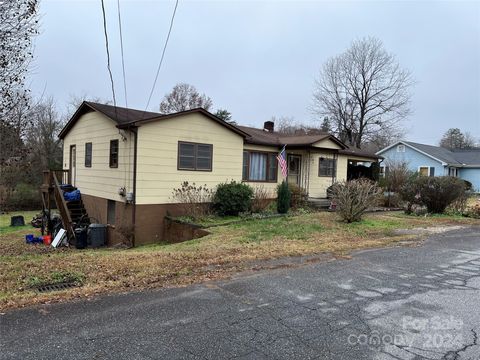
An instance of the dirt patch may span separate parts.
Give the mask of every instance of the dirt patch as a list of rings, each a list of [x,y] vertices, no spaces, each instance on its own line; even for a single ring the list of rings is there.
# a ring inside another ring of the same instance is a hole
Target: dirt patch
[[[397,235],[427,235],[440,234],[445,232],[459,230],[465,228],[465,226],[453,226],[437,225],[439,226],[422,227],[407,229],[397,229],[393,230],[393,233]]]

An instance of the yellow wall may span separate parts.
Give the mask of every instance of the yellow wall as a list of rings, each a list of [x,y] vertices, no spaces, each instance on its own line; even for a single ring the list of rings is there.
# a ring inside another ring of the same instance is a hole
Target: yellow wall
[[[173,189],[179,188],[182,181],[195,182],[197,186],[206,184],[208,188],[213,189],[220,183],[232,180],[241,181],[242,174],[243,144],[243,137],[223,126],[200,114],[190,114],[185,116],[143,124],[138,130],[137,192],[136,200],[137,204],[158,204],[179,202],[172,198]],[[186,141],[213,145],[213,163],[211,172],[199,171],[177,170],[178,141]]]
[[[319,165],[320,157],[327,158],[334,158],[333,152],[328,150],[320,150],[311,151],[309,159],[309,172],[310,176],[309,183],[309,196],[316,198],[325,198],[327,188],[333,184],[334,178],[332,181],[332,177],[321,177],[318,175],[319,171]],[[337,160],[337,173],[344,171],[346,174],[346,169],[347,168],[343,169],[343,164],[340,164]]]
[[[301,155],[301,186],[307,189],[310,197],[326,197],[326,190],[332,183],[332,177],[319,177],[318,175],[319,157],[329,158],[333,158],[333,153],[330,149],[336,148],[336,144],[330,140],[326,140],[321,144],[326,146],[326,150],[314,150],[310,151],[304,150],[287,150],[287,156],[290,154]],[[277,182],[273,183],[255,182],[246,182],[253,187],[262,187],[266,189],[272,194],[272,198],[276,197],[276,187],[284,180],[280,168],[278,168]],[[246,144],[243,146],[247,150],[252,150],[274,152],[278,152],[279,151],[278,147],[274,147]],[[346,162],[338,165],[343,167],[340,170],[341,175],[346,177],[347,168]],[[320,145],[320,142],[316,144]]]
[[[81,116],[64,138],[63,153],[63,169],[69,169],[70,149],[70,145],[76,145],[76,168],[75,185],[84,194],[120,201],[125,201],[118,193],[119,188],[125,187],[127,192],[132,191],[133,147],[133,137],[128,133],[122,132],[127,136],[127,140],[123,141],[119,131],[112,120],[100,113],[96,112],[90,112]],[[114,140],[119,139],[119,163],[118,168],[109,168],[109,160],[110,140]],[[92,167],[85,167],[85,143],[92,142]]]
[[[313,147],[325,149],[341,149],[341,147],[336,143],[330,139],[325,139],[311,145],[313,146]]]
[[[136,204],[161,204],[178,202],[172,196],[173,188],[179,188],[183,181],[195,182],[197,186],[206,184],[208,188],[213,189],[220,183],[233,180],[242,181],[243,149],[278,153],[279,147],[244,144],[242,137],[201,114],[190,114],[185,116],[143,124],[138,129],[137,197]],[[126,200],[118,194],[118,188],[125,187],[128,192],[132,191],[133,173],[133,137],[131,133],[122,131],[127,139],[123,140],[113,121],[98,112],[91,112],[82,116],[64,138],[64,169],[68,169],[70,145],[76,144],[77,162],[76,186],[85,194],[120,201]],[[318,149],[309,150],[287,150],[287,154],[301,154],[301,185],[308,188],[309,197],[325,197],[327,188],[332,184],[332,177],[318,177],[319,157],[333,158],[333,149],[337,149],[338,145],[330,140],[324,140],[313,145]],[[213,145],[213,168],[212,172],[177,170],[178,141],[186,141]],[[348,159],[363,160],[352,156],[338,155],[336,181],[346,180]],[[119,168],[109,168],[109,146],[112,139],[119,139]],[[283,178],[279,167],[276,183],[246,182],[253,187],[261,187],[267,190],[272,198],[276,197],[276,188]],[[92,142],[92,168],[84,167],[85,142]]]

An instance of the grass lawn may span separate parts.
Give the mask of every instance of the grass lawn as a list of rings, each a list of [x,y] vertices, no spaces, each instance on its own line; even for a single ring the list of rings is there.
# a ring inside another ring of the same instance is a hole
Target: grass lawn
[[[480,225],[479,220],[450,216],[421,217],[407,216],[400,213],[384,213],[368,214],[362,222],[350,224],[339,222],[334,213],[320,212],[295,216],[253,220],[210,228],[211,234],[203,238],[176,244],[158,244],[129,249],[97,249],[79,250],[66,248],[54,249],[39,245],[25,244],[24,236],[28,233],[40,234],[38,230],[30,227],[5,230],[4,224],[9,225],[3,217],[0,238],[0,309],[4,309],[79,297],[89,297],[97,294],[109,292],[183,285],[228,276],[235,272],[261,267],[262,260],[289,256],[310,255],[329,253],[335,256],[344,256],[356,249],[395,245],[402,241],[419,239],[418,235],[399,235],[394,230],[421,227],[463,225]],[[39,293],[33,287],[40,285],[66,281],[73,281],[82,286],[57,292]],[[30,213],[25,218],[30,221]]]
[[[20,211],[18,212],[12,212],[0,215],[0,235],[11,232],[17,232],[21,230],[28,230],[33,228],[29,224],[33,217],[41,211]],[[11,217],[18,215],[23,215],[26,225],[23,227],[10,227],[10,223]]]

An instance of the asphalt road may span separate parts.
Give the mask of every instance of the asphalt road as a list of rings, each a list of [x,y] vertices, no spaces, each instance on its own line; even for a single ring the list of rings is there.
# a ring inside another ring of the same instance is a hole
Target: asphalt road
[[[90,301],[53,305],[8,312],[0,318],[0,359],[356,359],[480,359],[480,228],[469,228],[436,235],[419,247],[380,249],[356,253],[351,260],[341,260],[311,264],[296,268],[265,271],[239,276],[235,279],[182,288],[103,297]]]

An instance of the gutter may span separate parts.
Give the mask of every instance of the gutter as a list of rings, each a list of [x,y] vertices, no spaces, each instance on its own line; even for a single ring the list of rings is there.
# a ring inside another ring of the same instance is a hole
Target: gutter
[[[134,148],[133,171],[133,177],[132,179],[133,185],[132,193],[133,191],[132,210],[132,225],[134,230],[133,232],[132,245],[134,248],[135,244],[135,240],[136,208],[136,196],[137,174],[137,155],[138,133],[138,128],[134,127],[130,128],[130,129],[134,136]]]

